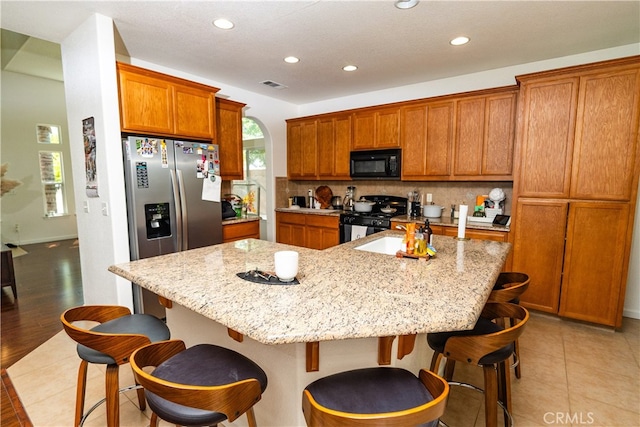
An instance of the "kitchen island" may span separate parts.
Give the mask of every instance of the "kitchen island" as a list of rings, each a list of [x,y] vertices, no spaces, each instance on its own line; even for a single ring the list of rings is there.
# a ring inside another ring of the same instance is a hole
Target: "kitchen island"
[[[110,267],[111,271],[173,302],[173,308],[167,311],[167,322],[174,338],[182,339],[190,346],[200,342],[212,342],[238,351],[262,366],[269,378],[269,387],[255,409],[260,426],[304,426],[300,403],[302,389],[315,379],[336,372],[380,363],[405,367],[414,372],[429,365],[431,353],[421,333],[469,329],[473,327],[510,250],[509,243],[474,240],[459,241],[446,236],[433,236],[438,255],[427,262],[358,250],[354,248],[386,236],[402,236],[402,232],[388,231],[321,251],[250,239],[146,259]],[[272,285],[253,283],[239,278],[236,273],[252,270],[273,271],[273,252],[286,249],[300,253],[298,285]],[[401,344],[392,337],[416,337],[415,348]],[[242,418],[233,425],[240,425],[246,420]]]

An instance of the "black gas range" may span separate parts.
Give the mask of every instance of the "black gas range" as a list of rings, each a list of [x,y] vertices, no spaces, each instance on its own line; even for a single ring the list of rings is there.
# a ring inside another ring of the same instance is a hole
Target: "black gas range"
[[[340,215],[340,243],[346,242],[378,232],[387,230],[391,228],[391,218],[400,215],[407,215],[407,198],[395,196],[383,195],[370,195],[360,197],[375,203],[372,207],[371,212],[345,212]],[[388,207],[396,211],[389,213],[382,212],[383,209]]]

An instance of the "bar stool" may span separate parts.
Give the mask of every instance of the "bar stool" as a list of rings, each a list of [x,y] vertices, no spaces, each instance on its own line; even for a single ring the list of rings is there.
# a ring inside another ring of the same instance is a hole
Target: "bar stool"
[[[488,301],[495,302],[509,302],[515,304],[519,304],[519,298],[527,289],[529,285],[530,279],[527,274],[518,272],[501,272],[494,285],[493,290],[490,295]],[[512,365],[515,369],[516,378],[521,378],[521,363],[519,351],[519,344],[517,339],[514,343],[514,362]]]
[[[144,389],[134,386],[119,390],[119,366],[128,363],[132,352],[143,345],[156,341],[170,339],[170,331],[164,322],[153,316],[144,314],[132,314],[128,308],[119,306],[94,305],[77,307],[66,310],[61,316],[61,321],[66,332],[77,344],[77,352],[81,360],[78,377],[74,426],[81,426],[88,415],[102,403],[106,401],[107,425],[110,427],[119,425],[119,392],[137,388],[140,410],[145,410]],[[96,404],[84,415],[84,408],[88,363],[107,364],[105,380],[106,388],[105,398]],[[100,324],[90,329],[81,328],[73,323],[79,321],[97,322]]]
[[[460,385],[483,391],[472,385],[452,381],[453,370],[455,361],[482,366],[484,374],[485,413],[485,426],[490,427],[495,427],[497,423],[497,408],[499,404],[504,411],[505,425],[512,424],[510,394],[509,369],[507,363],[514,351],[514,342],[520,335],[529,318],[529,312],[523,307],[509,303],[488,302],[485,307],[473,330],[435,333],[427,333],[427,343],[434,351],[430,369],[433,373],[437,371],[442,356],[447,358],[444,377],[452,385]],[[518,322],[508,327],[503,327],[491,321],[495,319],[517,319]]]
[[[423,425],[436,426],[445,409],[449,391],[449,386],[445,380],[435,374],[424,369],[419,372],[419,379],[411,372],[398,368],[375,367],[342,372],[322,378],[308,385],[303,392],[302,407],[307,426],[345,427],[352,426],[384,426],[393,427]]]
[[[200,344],[186,349],[185,343],[177,339],[149,344],[134,351],[131,357],[131,365],[137,380],[146,390],[147,401],[153,412],[150,427],[158,426],[158,418],[177,425],[200,426],[214,426],[227,419],[232,422],[246,412],[249,427],[256,427],[256,422],[253,407],[260,399],[267,386],[267,376],[259,366],[244,356],[232,350],[209,344]],[[151,373],[143,369],[147,367],[156,367]]]

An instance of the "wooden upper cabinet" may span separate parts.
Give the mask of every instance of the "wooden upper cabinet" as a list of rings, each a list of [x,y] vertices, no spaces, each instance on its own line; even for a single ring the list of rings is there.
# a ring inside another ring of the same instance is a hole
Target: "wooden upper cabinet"
[[[427,103],[426,108],[427,118],[426,133],[425,176],[436,177],[440,177],[444,179],[448,179],[451,172],[451,164],[452,148],[454,136],[454,101],[442,102]]]
[[[403,180],[422,180],[426,173],[426,154],[427,146],[426,142],[427,122],[427,108],[426,103],[401,107],[401,126],[402,154],[402,167],[401,171]]]
[[[490,178],[500,176],[513,179],[513,162],[517,101],[517,91],[513,90],[509,93],[487,97],[485,119],[485,136],[483,150],[483,158],[481,174]]]
[[[507,93],[458,100],[456,106],[456,134],[454,148],[453,177],[472,177],[476,179],[512,179],[513,167],[513,153],[516,111],[516,101],[517,93],[515,89],[510,89]]]
[[[634,169],[636,165],[638,153],[638,116],[640,89],[640,69],[637,64],[635,67],[614,72],[607,70],[600,73],[581,76],[576,124],[574,153],[570,197],[597,200],[610,200],[629,201],[634,190],[633,186]]]
[[[577,77],[558,78],[528,83],[522,82],[520,100],[521,104],[518,134],[519,142],[519,196],[532,197],[565,198],[569,196],[571,168],[572,160],[576,111],[579,82]]]
[[[619,314],[623,305],[628,256],[629,247],[624,243],[627,239],[629,215],[629,203],[601,202],[571,202],[569,209],[566,246],[559,315],[567,317],[612,326],[618,326]]]
[[[318,171],[318,179],[350,180],[349,154],[351,145],[351,114],[341,114],[343,115],[329,116],[318,119],[317,124]]]
[[[486,99],[482,97],[465,100],[461,100],[457,102],[455,153],[453,171],[454,175],[462,176],[467,175],[480,175],[482,172],[482,157],[485,132],[485,115]]]
[[[174,134],[209,139],[215,139],[215,95],[210,91],[190,87],[174,85]]]
[[[216,119],[217,137],[216,142],[219,146],[220,169],[223,180],[244,180],[243,159],[243,147],[242,124],[243,109],[246,104],[241,103],[226,99],[216,99]]]
[[[122,132],[148,134],[162,136],[215,140],[215,94],[219,89],[118,62],[117,66],[121,127]]]
[[[311,119],[309,120],[297,120],[287,121],[287,167],[289,179],[314,179],[317,175],[317,160],[318,156],[317,145],[317,120]]]
[[[568,198],[596,200],[629,201],[634,193],[634,184],[638,166],[638,130],[640,95],[640,65],[637,60],[622,60],[617,64],[607,66],[577,67],[565,72],[535,74],[517,78],[522,81],[521,96],[521,118],[518,131],[519,147],[519,176],[517,193],[522,197]]]
[[[402,150],[402,179],[409,180],[441,179],[448,180],[451,169],[451,154],[453,138],[454,101],[427,103],[404,106],[401,110],[401,124],[403,145]]]
[[[121,126],[123,131],[132,132],[145,132],[169,135],[173,133],[173,93],[172,86],[168,81],[131,71],[128,67],[124,68],[123,64],[118,64]]]
[[[400,106],[391,107],[368,109],[364,109],[353,114],[353,135],[352,148],[356,150],[400,147]]]

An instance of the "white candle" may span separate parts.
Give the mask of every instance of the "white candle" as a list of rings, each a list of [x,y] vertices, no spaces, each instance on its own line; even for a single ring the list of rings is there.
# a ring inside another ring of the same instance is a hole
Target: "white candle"
[[[461,239],[465,238],[465,233],[467,218],[468,210],[468,206],[466,205],[460,205],[459,212],[458,234],[458,238]]]

